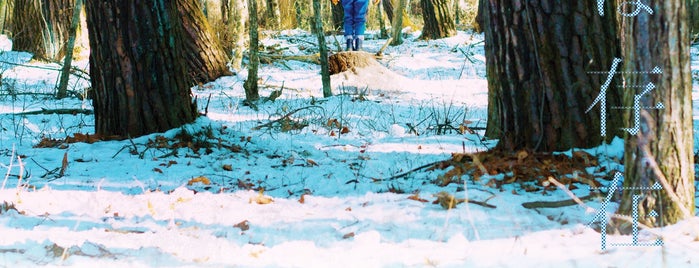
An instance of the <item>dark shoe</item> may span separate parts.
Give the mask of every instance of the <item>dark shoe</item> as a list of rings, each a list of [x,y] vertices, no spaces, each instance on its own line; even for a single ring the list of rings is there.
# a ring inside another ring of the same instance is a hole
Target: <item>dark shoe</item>
[[[351,51],[349,50],[353,49],[353,39],[346,39],[346,50],[344,51]]]
[[[359,38],[355,38],[353,44],[353,49],[354,51],[358,51],[362,49],[362,44],[363,40]]]

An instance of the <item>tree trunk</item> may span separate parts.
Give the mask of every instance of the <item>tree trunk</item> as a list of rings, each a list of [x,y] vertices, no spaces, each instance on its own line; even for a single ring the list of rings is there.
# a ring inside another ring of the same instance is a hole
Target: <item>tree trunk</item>
[[[258,9],[256,0],[248,0],[249,31],[250,44],[249,47],[249,55],[248,76],[243,86],[245,91],[246,99],[248,102],[252,102],[256,101],[260,98],[257,81],[258,77],[259,57],[258,23],[258,18],[257,13]]]
[[[5,1],[0,1],[0,34],[6,34],[6,30],[11,29],[9,21],[10,21],[11,15],[12,5],[9,0],[3,0]]]
[[[75,0],[27,0],[23,1],[14,1],[13,20],[13,50],[20,51],[26,51],[32,53],[38,58],[58,61],[65,55],[65,43],[67,42],[69,29],[73,13],[73,9]]]
[[[168,1],[141,0],[131,1],[108,0],[106,1],[86,1],[85,6],[86,10],[91,51],[90,58],[90,75],[95,96],[93,103],[95,114],[95,129],[97,134],[104,136],[134,137],[156,132],[162,132],[192,122],[197,116],[196,103],[192,103],[190,89],[186,77],[186,64],[181,53],[182,39],[175,27],[177,12],[170,12],[168,7],[172,4]]]
[[[699,0],[687,0],[687,7],[689,18],[688,20],[690,23],[691,32],[689,33],[695,34],[699,34]]]
[[[643,11],[634,16],[623,16],[622,28],[624,39],[623,44],[624,84],[627,88],[625,96],[625,107],[638,107],[627,112],[627,135],[624,160],[625,168],[624,188],[634,187],[634,190],[624,190],[619,210],[622,215],[638,215],[638,222],[652,227],[669,225],[694,216],[694,172],[693,153],[692,88],[688,39],[690,32],[687,21],[686,1],[682,0],[651,0],[648,6],[652,7],[653,15]],[[657,182],[664,188],[656,191],[648,189]],[[662,70],[662,74],[648,73],[657,66]],[[638,199],[638,208],[633,207],[633,199]],[[622,230],[628,231],[628,224],[622,224]],[[646,107],[656,107],[660,103],[664,106],[658,109]],[[655,211],[659,216],[648,215]]]
[[[332,96],[329,73],[328,64],[328,55],[326,43],[323,28],[321,16],[320,4],[320,0],[313,0],[313,9],[314,13],[316,34],[318,39],[319,45],[321,71],[321,75],[323,95],[325,98]]]
[[[377,20],[378,20],[379,26],[380,31],[379,36],[380,39],[384,39],[388,38],[388,33],[386,28],[385,19],[383,15],[382,8],[377,8],[376,12]],[[388,0],[384,0],[386,1]]]
[[[307,10],[307,0],[297,0],[299,1],[294,1],[294,4],[296,12],[296,28],[301,29],[305,29],[308,25],[308,21],[307,16],[304,16],[304,12],[308,11]]]
[[[333,31],[339,31],[343,28],[344,16],[344,10],[343,6],[339,0],[336,4],[331,4],[331,11],[332,19]]]
[[[221,40],[225,40],[224,45],[224,51],[227,51],[231,53],[230,66],[236,73],[242,69],[242,61],[245,48],[245,29],[246,13],[245,11],[247,8],[244,0],[222,0],[221,4],[222,16],[226,31],[226,36]]]
[[[383,8],[386,13],[386,15],[388,18],[391,24],[392,24],[393,20],[393,16],[394,8],[392,1],[393,0],[382,0],[382,4]]]
[[[575,147],[587,148],[599,145],[604,138],[601,129],[612,129],[612,135],[603,134],[610,139],[615,135],[620,135],[621,114],[615,110],[606,114],[595,101],[607,76],[591,72],[609,69],[613,58],[619,51],[614,16],[599,17],[595,1],[565,1],[543,0],[535,3],[523,0],[504,1],[486,1],[484,8],[485,51],[489,93],[486,137],[500,138],[499,149],[516,150],[524,148],[546,151],[565,150]],[[611,87],[606,92],[606,106],[621,106],[621,90]],[[613,0],[607,0],[605,6],[608,13],[614,10]],[[604,120],[606,128],[600,125]]]
[[[73,9],[73,13],[72,22],[69,30],[68,37],[69,38],[66,47],[66,53],[63,66],[60,77],[56,97],[60,99],[67,96],[67,90],[70,74],[72,63],[73,53],[77,32],[78,27],[80,23],[80,16],[82,9],[83,4],[83,0],[75,0],[75,8]]]
[[[402,34],[403,16],[396,16],[392,22],[392,38],[391,45],[399,45],[403,43]],[[405,12],[406,4],[407,0],[398,0],[398,4],[395,7],[394,14],[402,14]]]
[[[173,7],[177,7],[176,28],[182,31],[181,35],[183,39],[184,55],[187,64],[189,84],[194,85],[200,83],[206,83],[214,80],[222,76],[231,74],[226,65],[228,58],[226,53],[213,35],[209,25],[196,0],[175,0]]]
[[[421,5],[424,24],[421,39],[438,39],[452,36],[456,34],[456,28],[449,8],[449,4],[448,0],[421,0]]]
[[[268,25],[267,26],[269,29],[276,30],[280,29],[281,22],[281,18],[280,13],[279,4],[278,0],[266,0],[267,5],[266,10],[266,21]]]

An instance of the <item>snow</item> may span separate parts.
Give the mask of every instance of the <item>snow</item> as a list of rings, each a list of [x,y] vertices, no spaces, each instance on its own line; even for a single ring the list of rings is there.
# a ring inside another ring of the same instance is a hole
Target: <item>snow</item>
[[[281,98],[258,105],[258,111],[242,105],[245,71],[192,89],[202,112],[209,101],[207,116],[181,128],[124,141],[67,144],[65,148],[34,148],[44,138],[62,140],[77,133],[94,133],[93,115],[15,115],[21,112],[63,108],[91,108],[91,101],[72,98],[56,101],[48,95],[16,93],[52,93],[58,74],[56,65],[32,62],[28,53],[9,51],[5,37],[0,56],[3,84],[0,90],[0,206],[0,259],[0,266],[25,267],[38,265],[108,267],[196,266],[291,267],[562,267],[691,267],[699,264],[698,217],[663,229],[641,230],[639,242],[650,242],[659,234],[664,238],[662,247],[610,247],[602,252],[600,234],[587,226],[602,203],[598,200],[588,201],[586,205],[534,210],[520,206],[524,202],[561,200],[569,198],[562,190],[528,193],[516,185],[504,185],[502,191],[486,186],[488,178],[440,188],[431,182],[444,172],[420,169],[401,178],[392,178],[424,165],[449,158],[452,153],[485,151],[498,141],[482,140],[487,108],[487,86],[481,36],[462,32],[455,37],[428,42],[409,37],[403,45],[387,48],[380,68],[332,76],[335,97],[323,98],[318,66],[296,61],[261,66],[262,96],[284,87]],[[603,158],[609,170],[624,170],[615,160],[623,157],[623,141],[617,138],[609,144],[584,151]],[[495,209],[464,203],[449,211],[433,202],[440,191],[494,205]],[[290,31],[263,42],[301,51],[287,36],[313,41],[315,37],[302,31]],[[194,141],[211,144],[210,150],[172,147],[181,131],[192,134]],[[291,118],[307,125],[302,128],[267,127],[263,125],[294,111]],[[475,135],[446,130],[438,135],[437,124],[445,120],[477,129]],[[75,75],[70,79],[74,92],[81,92],[90,85]],[[366,50],[377,51],[383,44],[383,40],[366,40]],[[630,236],[609,235],[609,243],[628,243]],[[476,60],[471,63],[461,50],[470,46]],[[692,67],[697,70],[699,54],[694,46]],[[699,100],[699,89],[695,81],[693,101]],[[588,194],[588,189],[573,190],[579,197]],[[68,164],[61,177],[59,173],[65,156]],[[169,143],[155,146],[157,141],[169,139]],[[410,199],[411,194],[430,202]]]

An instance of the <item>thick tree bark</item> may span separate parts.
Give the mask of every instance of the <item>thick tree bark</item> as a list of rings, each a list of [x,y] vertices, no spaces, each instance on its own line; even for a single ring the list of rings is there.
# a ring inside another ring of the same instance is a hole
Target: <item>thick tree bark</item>
[[[231,74],[226,65],[228,60],[228,56],[212,33],[209,25],[196,0],[175,0],[172,8],[177,8],[177,13],[173,14],[176,19],[176,28],[182,31],[181,35],[183,39],[184,56],[187,64],[189,83],[191,85],[210,82],[222,76]]]
[[[249,38],[250,42],[249,49],[249,55],[248,76],[243,86],[245,91],[246,99],[248,102],[252,102],[256,101],[260,98],[257,81],[258,77],[259,57],[258,23],[257,12],[258,9],[256,0],[248,0],[249,32]]]
[[[332,96],[329,73],[328,64],[328,52],[325,39],[322,22],[321,15],[320,4],[320,0],[313,0],[314,19],[317,38],[318,38],[321,68],[321,76],[323,95],[325,98]]]
[[[191,101],[190,89],[186,79],[186,65],[182,54],[181,43],[183,39],[175,28],[175,18],[168,8],[175,3],[168,1],[140,0],[131,1],[110,0],[106,1],[86,1],[85,6],[86,10],[91,51],[90,58],[90,73],[92,85],[95,95],[93,102],[95,113],[95,129],[97,134],[104,136],[134,137],[156,132],[165,131],[193,121],[197,117],[196,104]]]
[[[456,34],[456,30],[452,14],[450,11],[448,0],[420,0],[423,16],[424,24],[421,39],[438,39],[452,36]]]
[[[599,145],[602,141],[601,122],[606,122],[607,138],[611,139],[615,135],[621,135],[619,129],[622,117],[620,112],[613,110],[601,118],[602,110],[599,103],[594,103],[607,76],[589,72],[608,70],[612,60],[619,52],[614,16],[599,17],[595,1],[580,1],[576,2],[547,0],[535,2],[520,0],[488,1],[484,7],[486,64],[489,88],[487,136],[500,139],[498,146],[503,149],[514,150],[525,148],[543,151],[566,150],[573,147],[586,148]],[[606,108],[621,105],[621,90],[611,86],[606,92]],[[613,0],[607,0],[605,6],[608,13],[615,11]],[[618,80],[613,80],[612,85],[619,84]]]
[[[73,9],[75,0],[25,0],[23,1],[14,1],[13,20],[13,50],[22,51],[27,51],[34,54],[35,57],[51,60],[60,60],[65,54],[65,44],[68,39],[68,34],[73,13]]]
[[[652,8],[652,16],[644,11],[632,17],[624,17],[622,27],[624,39],[622,46],[623,50],[624,84],[627,88],[625,96],[625,106],[632,107],[637,103],[639,108],[627,112],[628,133],[625,150],[625,174],[624,187],[646,188],[642,190],[624,190],[619,211],[626,216],[638,213],[638,222],[650,226],[665,226],[694,216],[694,174],[693,151],[692,90],[688,39],[690,32],[686,18],[687,12],[684,0],[651,0],[647,5]],[[664,187],[658,191],[647,190],[656,182]],[[661,74],[647,73],[657,66],[662,70]],[[638,196],[638,209],[633,207],[633,196]],[[650,109],[647,107],[657,107],[658,103],[662,104],[662,109]],[[650,211],[655,211],[659,216],[652,216]]]

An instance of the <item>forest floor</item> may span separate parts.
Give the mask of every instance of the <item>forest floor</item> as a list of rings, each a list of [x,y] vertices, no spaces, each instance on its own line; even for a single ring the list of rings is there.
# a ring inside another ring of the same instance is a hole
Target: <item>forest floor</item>
[[[242,105],[245,71],[193,88],[200,110],[207,114],[193,123],[170,131],[122,141],[100,141],[95,138],[91,101],[75,97],[58,100],[51,98],[58,74],[56,65],[32,61],[28,53],[10,51],[7,41],[1,44],[0,65],[2,76],[0,99],[0,267],[44,266],[143,267],[157,266],[374,267],[689,267],[699,265],[699,216],[666,228],[642,229],[638,236],[639,243],[651,243],[662,236],[663,246],[617,246],[631,241],[631,236],[607,235],[605,251],[596,218],[602,198],[585,198],[584,204],[549,208],[535,201],[560,201],[591,194],[590,187],[609,186],[615,171],[622,171],[623,140],[617,139],[606,145],[590,149],[578,149],[549,155],[524,152],[496,155],[476,154],[492,148],[497,141],[483,139],[488,102],[482,36],[461,32],[457,36],[437,41],[420,41],[410,34],[403,45],[386,48],[380,67],[343,72],[332,77],[334,97],[323,98],[318,65],[293,60],[264,63],[260,71],[261,96],[282,89],[281,97],[259,103],[255,109]],[[314,36],[302,31],[288,31],[269,36],[263,41],[266,53],[305,55],[316,53]],[[699,47],[692,47],[694,119],[699,119]],[[89,86],[85,76],[72,76],[71,85],[76,97]],[[386,40],[367,39],[364,49],[376,53]],[[607,208],[609,214],[617,205],[612,202]],[[75,113],[50,113],[70,109]],[[75,64],[86,68],[85,61]]]

